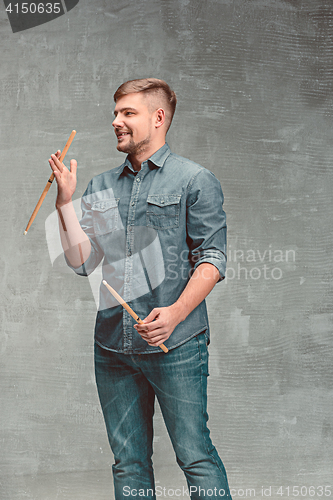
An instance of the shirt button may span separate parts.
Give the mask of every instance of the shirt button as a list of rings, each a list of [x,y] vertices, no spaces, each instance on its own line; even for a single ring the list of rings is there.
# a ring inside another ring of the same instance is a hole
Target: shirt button
[[[132,252],[130,251],[127,252],[127,257],[130,257],[132,254]]]
[[[137,182],[140,182],[141,179],[138,177],[136,179]]]
[[[135,204],[134,200],[133,202],[132,200],[131,205],[134,206]]]

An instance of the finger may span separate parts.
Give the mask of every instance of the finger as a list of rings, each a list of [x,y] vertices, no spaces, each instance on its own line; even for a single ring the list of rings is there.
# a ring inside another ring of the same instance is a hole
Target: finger
[[[51,159],[49,161],[50,166],[52,170],[57,183],[59,184],[61,181],[61,174],[59,170]]]
[[[148,340],[149,339],[148,332],[143,330],[138,330],[136,327],[137,332],[140,336],[146,340]]]
[[[49,161],[50,166],[54,173],[56,170],[57,172],[59,171],[57,166],[55,164],[52,158],[51,158],[47,161]]]
[[[157,329],[150,332],[144,332],[142,333],[138,332],[141,336],[143,338],[147,341],[155,341],[157,337],[160,338],[161,336],[166,334],[166,331],[161,329]]]
[[[70,162],[70,172],[75,175],[76,175],[77,169],[77,161],[75,159],[71,159]]]
[[[145,340],[148,340],[149,338],[147,334],[149,333],[146,331],[140,331],[137,329],[136,329],[138,334]]]
[[[142,324],[134,325],[134,326],[138,332],[139,333],[145,335],[151,333],[151,332],[160,328],[161,328],[161,326],[158,321],[158,320],[155,321],[148,324]]]
[[[56,156],[57,155],[52,154],[51,157],[54,163],[60,172],[64,171],[63,170],[64,165],[62,164]]]
[[[55,154],[57,158],[59,158],[61,154],[61,152],[59,149]]]
[[[164,342],[168,339],[168,336],[163,336],[158,339],[154,339],[154,341],[147,341],[148,345],[154,346],[158,346]]]
[[[159,309],[158,308],[154,308],[150,313],[143,321],[146,324],[152,322],[160,313]]]
[[[150,339],[144,334],[142,334],[138,332],[142,339],[146,341],[147,343]]]

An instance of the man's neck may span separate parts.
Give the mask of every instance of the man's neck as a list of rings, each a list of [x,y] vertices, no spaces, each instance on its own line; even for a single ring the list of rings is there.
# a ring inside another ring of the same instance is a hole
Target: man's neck
[[[159,145],[155,145],[155,147],[152,147],[147,150],[143,151],[143,152],[136,155],[133,155],[129,154],[128,157],[129,161],[130,161],[132,166],[135,171],[140,171],[142,163],[147,160],[155,153],[165,144],[165,140]]]

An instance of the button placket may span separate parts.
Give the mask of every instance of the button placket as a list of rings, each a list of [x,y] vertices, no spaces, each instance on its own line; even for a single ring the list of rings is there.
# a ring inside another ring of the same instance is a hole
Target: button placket
[[[126,248],[124,286],[124,300],[129,303],[131,296],[131,284],[133,272],[133,266],[134,258],[133,254],[134,244],[134,232],[132,229],[135,222],[135,216],[136,204],[138,200],[141,183],[141,178],[138,173],[133,183],[128,213],[128,217],[126,237]],[[132,339],[133,335],[132,326],[132,321],[130,316],[124,308],[123,311],[123,343],[124,351],[132,350]]]

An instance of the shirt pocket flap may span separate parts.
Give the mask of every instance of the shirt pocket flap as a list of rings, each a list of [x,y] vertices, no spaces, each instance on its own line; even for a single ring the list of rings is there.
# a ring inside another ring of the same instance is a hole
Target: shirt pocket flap
[[[98,212],[104,212],[108,210],[108,209],[117,208],[118,206],[119,199],[104,199],[106,200],[101,200],[93,202],[92,209]]]
[[[181,196],[181,195],[172,194],[168,194],[162,195],[158,194],[160,195],[148,195],[147,202],[150,204],[162,207],[173,205],[175,205],[179,203]]]

